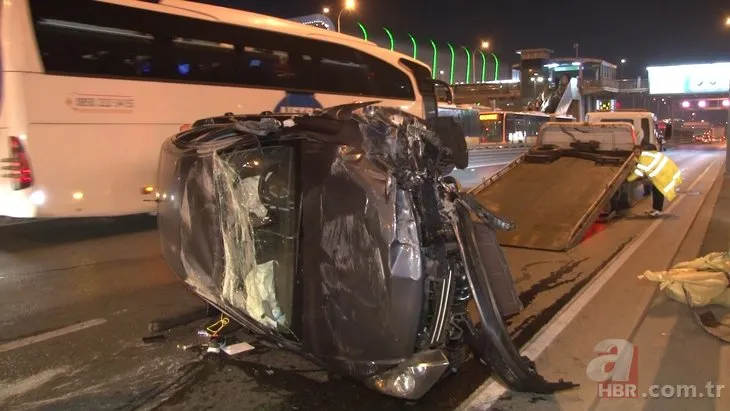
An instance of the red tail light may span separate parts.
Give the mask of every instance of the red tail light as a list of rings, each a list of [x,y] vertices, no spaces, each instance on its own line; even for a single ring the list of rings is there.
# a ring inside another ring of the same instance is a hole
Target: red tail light
[[[189,130],[193,127],[192,126],[191,124],[182,124],[184,125],[180,126],[179,131],[181,132]]]
[[[33,183],[33,179],[29,160],[26,152],[21,140],[17,137],[9,137],[10,151],[10,166],[5,168],[11,172],[7,176],[15,180],[14,185],[16,190],[21,190],[30,187]]]

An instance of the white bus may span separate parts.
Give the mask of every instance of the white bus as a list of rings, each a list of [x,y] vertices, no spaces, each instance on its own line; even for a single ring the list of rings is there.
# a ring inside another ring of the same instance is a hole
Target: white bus
[[[531,145],[535,143],[540,127],[549,121],[568,122],[576,121],[572,116],[562,116],[550,115],[540,112],[520,112],[498,111],[484,111],[480,113],[479,118],[483,128],[483,133],[480,142],[482,144],[507,145],[511,144],[524,145],[522,144]]]
[[[151,2],[123,0],[3,0],[0,19],[2,77],[0,84],[0,215],[14,217],[78,217],[115,216],[153,212],[156,204],[142,199],[153,199],[159,149],[163,140],[199,118],[221,115],[225,113],[297,112],[358,101],[376,100],[426,118],[436,116],[436,98],[429,68],[416,60],[356,38],[302,24],[248,12],[178,0]]]

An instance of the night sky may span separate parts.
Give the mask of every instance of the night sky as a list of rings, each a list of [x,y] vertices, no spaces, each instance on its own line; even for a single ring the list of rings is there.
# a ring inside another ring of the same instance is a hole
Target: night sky
[[[574,56],[573,43],[579,43],[580,56],[602,58],[615,63],[626,57],[625,77],[640,75],[646,77],[645,66],[650,65],[693,63],[697,62],[730,61],[730,29],[724,28],[725,16],[730,14],[730,0],[599,0],[589,1],[567,0],[550,2],[534,0],[511,1],[507,0],[358,0],[358,11],[352,15],[343,15],[342,26],[353,25],[355,20],[361,20],[367,27],[386,25],[397,34],[412,33],[418,38],[429,38],[477,47],[480,39],[489,39],[494,50],[501,58],[516,62],[520,59],[513,51],[523,48],[549,48],[555,50],[557,56]],[[324,5],[337,9],[338,1],[318,0],[208,0],[207,2],[286,18],[320,12]]]

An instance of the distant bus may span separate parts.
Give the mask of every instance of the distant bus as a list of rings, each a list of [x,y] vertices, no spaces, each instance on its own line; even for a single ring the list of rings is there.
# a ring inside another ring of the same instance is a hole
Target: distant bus
[[[577,121],[572,117],[568,116],[553,116],[540,112],[522,112],[493,111],[489,112],[480,112],[479,119],[483,129],[480,143],[485,144],[525,144],[530,145],[535,143],[540,127],[548,121],[569,122]]]
[[[1,65],[0,96],[0,215],[20,218],[116,216],[154,212],[158,156],[163,141],[197,119],[233,112],[250,114],[265,111],[295,113],[366,100],[400,108],[427,119],[437,116],[437,103],[430,68],[419,61],[350,36],[260,14],[180,0],[136,1],[128,0],[13,0],[0,3]]]

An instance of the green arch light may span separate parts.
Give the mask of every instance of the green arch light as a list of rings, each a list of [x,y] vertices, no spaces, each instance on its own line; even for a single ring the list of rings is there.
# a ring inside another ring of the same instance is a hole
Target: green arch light
[[[411,41],[413,46],[413,58],[416,59],[417,57],[417,43],[414,37],[409,33],[407,33],[407,34]]]
[[[491,53],[493,57],[495,62],[494,81],[497,81],[499,76],[499,60],[495,53]]]
[[[394,38],[390,30],[385,27],[383,27],[383,29],[387,35],[389,39],[390,43],[390,50],[393,51],[394,49]]]
[[[436,79],[438,56],[437,46],[435,42],[432,40],[430,40],[433,50],[432,74],[433,79]]]
[[[479,50],[480,56],[481,54],[482,63],[481,78],[481,82],[485,82],[486,76],[486,57],[483,51]]]
[[[453,84],[454,80],[455,59],[455,52],[453,47],[450,43],[446,42],[447,45],[450,50],[451,55],[450,72],[450,80],[449,84]]]
[[[367,41],[368,39],[368,33],[365,27],[361,22],[357,22],[357,24],[361,31],[363,36],[363,39]]]
[[[469,49],[464,46],[460,47],[465,51],[467,59],[466,70],[465,83],[469,83],[469,77],[471,73],[471,53]]]

